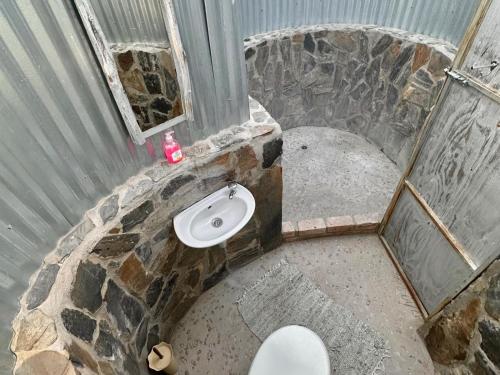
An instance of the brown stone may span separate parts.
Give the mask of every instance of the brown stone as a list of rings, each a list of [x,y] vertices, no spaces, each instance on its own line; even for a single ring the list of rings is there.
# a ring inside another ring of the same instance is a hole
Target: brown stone
[[[294,34],[292,37],[292,42],[295,43],[303,43],[305,36],[304,38],[304,34],[300,33],[298,34]]]
[[[194,295],[188,295],[179,303],[175,305],[175,306],[168,316],[168,318],[171,322],[175,323],[179,321],[187,312],[196,301],[198,297]]]
[[[192,267],[203,263],[205,259],[206,251],[205,249],[191,248],[184,245],[179,246],[180,253],[180,257],[176,267]]]
[[[101,361],[99,362],[98,363],[100,372],[99,373],[99,374],[106,375],[116,375],[116,374],[113,369],[113,368],[109,362]]]
[[[254,216],[259,225],[260,246],[266,252],[276,248],[282,243],[281,229],[282,215],[282,169],[280,165],[274,165],[267,169],[255,185],[250,187],[250,190],[254,196],[256,201],[256,207]]]
[[[470,301],[464,309],[450,314],[442,315],[433,325],[425,338],[425,342],[430,355],[433,360],[444,365],[448,365],[455,361],[465,360],[470,341],[472,337],[475,325],[479,315],[481,302],[477,298]]]
[[[98,365],[96,361],[89,352],[89,351],[73,341],[67,348],[70,355],[70,360],[75,363],[85,366],[97,374]]]
[[[193,289],[195,289],[199,284],[201,276],[201,271],[197,268],[196,268],[189,270],[186,277],[184,281],[185,285],[187,285]]]
[[[120,278],[127,287],[132,291],[137,293],[141,293],[152,281],[152,277],[147,274],[142,264],[138,258],[132,253],[123,263],[120,268],[118,272]]]
[[[133,249],[138,242],[140,238],[139,234],[135,233],[129,233],[125,234],[111,235],[104,237],[97,243],[92,252],[104,258],[109,257],[113,257],[125,254],[127,252]]]
[[[250,173],[252,169],[255,169],[258,165],[258,161],[255,153],[253,149],[250,145],[246,145],[238,150],[235,154],[238,161],[238,166],[241,174],[246,173]]]
[[[230,157],[230,153],[227,152],[223,154],[219,156],[218,156],[214,159],[213,164],[217,165],[221,165],[225,166],[229,168]]]
[[[65,357],[62,353],[54,351],[43,351],[35,354],[24,360],[20,366],[15,370],[15,375],[76,375],[77,373],[73,365],[68,358]]]
[[[125,90],[127,92],[131,89],[135,90],[141,93],[146,93],[146,89],[141,72],[137,69],[134,69],[134,70],[120,77]]]
[[[431,52],[431,50],[427,45],[418,43],[416,46],[415,52],[412,64],[412,73],[416,72],[417,70],[428,62]]]
[[[208,254],[208,273],[210,274],[220,268],[221,265],[225,263],[226,258],[225,249],[220,246],[216,246],[212,247],[207,250]]]
[[[119,67],[125,72],[128,71],[133,64],[134,62],[132,51],[128,51],[124,52],[117,55],[117,59]]]
[[[335,30],[328,33],[328,40],[336,47],[340,49],[344,50],[348,52],[352,52],[357,49],[357,44],[354,38],[352,33],[344,31]]]
[[[11,349],[16,352],[17,351],[39,350],[44,349],[51,345],[57,338],[57,332],[53,319],[47,316],[40,310],[36,309],[31,311],[24,317],[21,320],[11,345]]]
[[[229,239],[227,241],[226,247],[226,251],[229,257],[232,255],[237,253],[241,250],[249,247],[252,242],[258,238],[258,234],[255,219],[252,219],[237,233]]]

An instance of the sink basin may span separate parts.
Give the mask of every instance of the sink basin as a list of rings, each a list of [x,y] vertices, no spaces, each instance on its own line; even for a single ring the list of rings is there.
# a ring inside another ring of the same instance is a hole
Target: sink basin
[[[255,208],[255,200],[251,192],[241,185],[235,183],[235,193],[231,199],[229,198],[231,189],[227,186],[213,193],[194,204],[174,217],[174,229],[178,237],[185,245],[195,248],[206,248],[223,242],[231,237],[244,227],[253,215]]]

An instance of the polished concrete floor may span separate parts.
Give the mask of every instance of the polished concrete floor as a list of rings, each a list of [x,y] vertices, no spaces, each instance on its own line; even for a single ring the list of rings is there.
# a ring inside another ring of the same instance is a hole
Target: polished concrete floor
[[[198,375],[247,374],[253,358],[261,343],[246,326],[234,302],[241,294],[244,288],[254,282],[269,268],[283,258],[294,264],[322,290],[337,303],[343,305],[376,330],[389,342],[391,356],[385,360],[385,374],[412,374],[425,375],[434,373],[431,359],[416,331],[423,321],[414,303],[376,235],[357,235],[353,236],[332,237],[284,244],[279,248],[230,275],[223,281],[202,295],[182,320],[174,332],[172,344],[180,364],[180,375]]]
[[[364,138],[345,131],[327,128],[313,127],[300,127],[284,131],[283,135],[284,145],[282,161],[284,185],[283,202],[283,221],[293,221],[309,218],[385,212],[401,174],[396,165],[391,161],[375,146],[367,142]]]

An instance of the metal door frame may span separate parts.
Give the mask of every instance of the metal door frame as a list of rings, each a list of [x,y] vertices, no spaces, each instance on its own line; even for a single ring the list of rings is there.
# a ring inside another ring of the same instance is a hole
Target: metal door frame
[[[494,259],[490,259],[480,266],[476,265],[468,255],[464,248],[407,178],[412,172],[423,145],[425,139],[440,107],[446,98],[451,85],[457,84],[450,76],[450,72],[457,73],[458,83],[464,84],[464,80],[472,88],[477,90],[500,104],[500,94],[476,79],[461,71],[462,66],[486,14],[493,0],[482,0],[471,23],[468,28],[460,44],[451,69],[447,70],[448,76],[429,115],[426,119],[417,137],[408,165],[399,181],[394,194],[386,211],[379,227],[378,236],[424,318],[429,319],[440,311],[456,296],[469,286]],[[405,189],[409,192],[450,245],[462,258],[469,266],[474,273],[474,277],[462,288],[457,292],[449,296],[432,311],[427,311],[412,284],[401,267],[390,246],[383,236],[385,228],[393,213],[400,197]]]

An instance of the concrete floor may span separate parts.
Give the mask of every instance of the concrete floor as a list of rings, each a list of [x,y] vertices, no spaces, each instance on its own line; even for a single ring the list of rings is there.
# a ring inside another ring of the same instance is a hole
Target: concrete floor
[[[283,206],[283,221],[293,221],[309,218],[385,212],[401,174],[396,165],[391,161],[375,146],[369,143],[362,137],[345,131],[319,127],[298,127],[283,132],[284,148],[282,160],[284,185]],[[308,149],[303,149],[304,144]]]
[[[326,238],[286,244],[234,273],[210,290],[203,294],[178,325],[173,336],[173,346],[180,364],[179,375],[247,374],[252,361],[261,343],[246,326],[234,302],[246,286],[250,285],[261,276],[263,272],[283,258],[294,264],[322,290],[336,302],[343,305],[375,329],[389,342],[391,356],[385,360],[386,374],[415,374],[422,375],[434,373],[432,362],[416,330],[423,322],[414,303],[376,235],[359,235]]]

